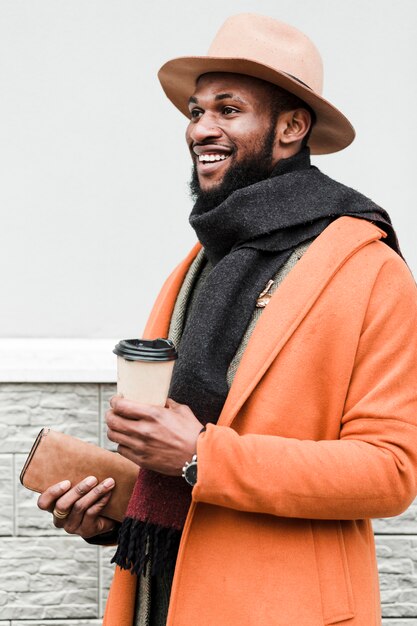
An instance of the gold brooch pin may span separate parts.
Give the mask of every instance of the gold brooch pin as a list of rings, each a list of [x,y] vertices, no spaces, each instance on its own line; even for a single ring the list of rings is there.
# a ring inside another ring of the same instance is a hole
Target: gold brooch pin
[[[266,286],[262,292],[260,294],[257,299],[256,304],[256,308],[265,308],[272,296],[272,294],[268,293],[274,282],[273,280],[269,280]]]

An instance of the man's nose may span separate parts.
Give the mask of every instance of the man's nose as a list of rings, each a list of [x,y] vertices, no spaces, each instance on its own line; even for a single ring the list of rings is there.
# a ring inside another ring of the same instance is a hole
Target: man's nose
[[[223,131],[212,117],[204,113],[198,120],[192,123],[190,130],[190,135],[195,142],[201,142],[206,141],[212,138],[214,139],[218,139],[222,137]]]

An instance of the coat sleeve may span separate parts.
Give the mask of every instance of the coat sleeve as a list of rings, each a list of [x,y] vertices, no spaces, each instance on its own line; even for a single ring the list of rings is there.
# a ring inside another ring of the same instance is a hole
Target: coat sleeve
[[[193,500],[249,512],[264,513],[278,516],[317,519],[357,519],[394,516],[406,509],[416,496],[417,472],[417,289],[410,272],[399,257],[392,255],[382,264],[369,300],[341,422],[340,439],[319,441],[292,439],[278,436],[251,434],[240,435],[229,427],[209,425],[198,441],[198,481],[193,490]]]

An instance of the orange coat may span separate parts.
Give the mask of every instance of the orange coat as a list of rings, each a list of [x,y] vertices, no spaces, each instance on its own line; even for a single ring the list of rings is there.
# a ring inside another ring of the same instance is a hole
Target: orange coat
[[[409,270],[399,256],[379,240],[384,234],[370,222],[344,216],[331,224],[315,241],[273,295],[256,326],[239,367],[217,425],[210,425],[198,441],[198,480],[182,538],[173,585],[167,626],[318,626],[337,624],[348,626],[374,626],[380,623],[380,602],[371,518],[394,516],[405,510],[416,496],[417,462],[417,290]],[[103,626],[132,626],[136,577],[117,568],[108,602]],[[166,282],[155,305],[146,332],[149,337],[166,336],[175,299],[186,272],[197,251],[197,246]]]

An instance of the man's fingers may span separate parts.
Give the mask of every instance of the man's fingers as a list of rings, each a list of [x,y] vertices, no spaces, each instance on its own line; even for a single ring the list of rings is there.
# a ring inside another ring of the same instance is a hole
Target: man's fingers
[[[100,511],[102,509],[110,498],[111,492],[115,485],[114,478],[108,477],[91,490],[91,492],[83,498],[83,504],[84,510],[88,510],[92,508],[97,505]]]
[[[75,504],[77,502],[97,484],[97,478],[93,476],[89,476],[76,485],[55,501],[53,510],[54,516],[54,525],[59,528],[63,526],[63,524],[67,522],[66,518],[70,515]]]
[[[116,430],[110,427],[107,430],[107,438],[114,443],[119,444],[136,449],[140,447],[144,441],[149,441],[150,435],[150,430],[147,426],[143,426],[140,430],[138,430],[131,434],[124,433],[118,430]]]
[[[73,509],[76,511],[84,511],[105,494],[105,493],[113,488],[115,483],[113,478],[107,478],[99,484],[96,477],[90,476],[85,479],[64,495],[57,501],[55,507],[60,511],[65,512]]]
[[[85,516],[88,518],[93,518],[101,516],[101,512],[108,503],[111,497],[111,492],[107,493],[85,511]],[[113,522],[107,518],[101,518],[111,522],[110,526],[114,526]],[[99,522],[99,520],[96,521]],[[102,532],[102,530],[99,531]]]
[[[70,489],[71,485],[70,480],[65,480],[51,486],[44,492],[40,495],[38,499],[37,504],[40,509],[45,510],[52,512],[55,505],[56,500],[60,498],[66,492]]]
[[[58,502],[61,510],[65,510],[70,507],[78,500],[90,492],[92,488],[96,486],[98,482],[97,478],[94,476],[88,476],[76,485],[60,498]]]
[[[164,407],[131,401],[120,397],[121,396],[113,396],[110,401],[110,406],[115,413],[127,419],[138,420],[152,417],[157,413],[161,411]]]
[[[105,418],[107,425],[110,429],[116,432],[122,433],[126,435],[130,435],[135,433],[139,423],[139,421],[130,419],[117,415],[112,410],[107,411]]]
[[[83,496],[77,498],[77,494],[85,489],[85,486],[88,482],[88,478],[94,478],[97,484],[97,479],[94,477],[89,477],[83,481],[70,493],[66,494],[56,502],[54,513],[54,525],[59,528],[63,527],[69,532],[76,532],[78,528],[82,523],[85,513],[99,501],[104,497],[110,497],[110,493],[115,485],[114,479],[110,477],[90,488],[90,491]],[[107,502],[104,502],[99,510],[103,508]]]
[[[106,494],[101,500],[87,510],[85,515],[83,524],[80,528],[81,532],[80,534],[85,537],[93,536],[109,532],[115,529],[117,524],[112,520],[100,515],[101,511],[108,502],[112,494]],[[84,533],[84,527],[86,530]]]

